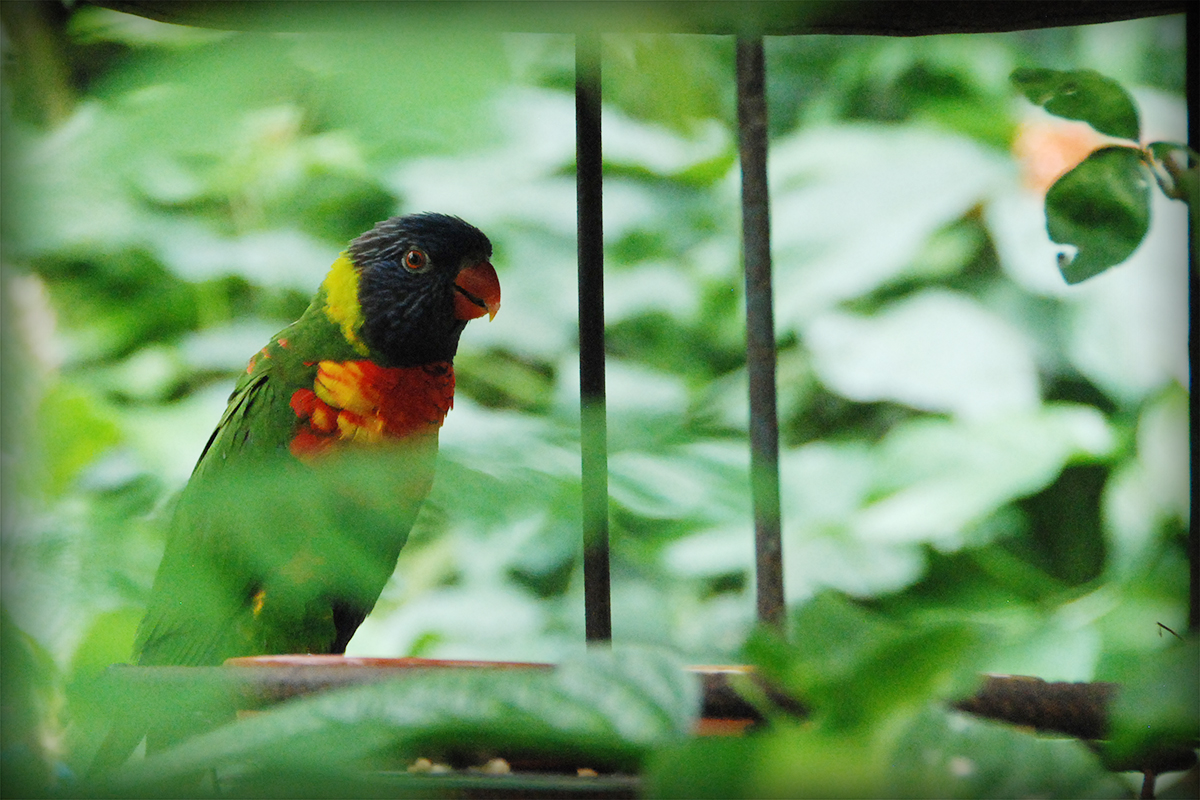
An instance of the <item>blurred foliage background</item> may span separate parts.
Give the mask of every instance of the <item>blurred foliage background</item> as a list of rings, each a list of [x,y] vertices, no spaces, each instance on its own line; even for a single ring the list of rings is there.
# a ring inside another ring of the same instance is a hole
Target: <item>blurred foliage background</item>
[[[174,26],[84,5],[4,3],[3,194],[4,487],[3,592],[6,643],[43,666],[37,713],[58,752],[71,750],[70,688],[127,657],[162,547],[166,518],[248,357],[303,309],[341,247],[383,217],[426,209],[461,215],[491,236],[505,304],[495,322],[469,326],[458,357],[459,394],[443,433],[438,480],[389,586],[349,653],[556,661],[583,650],[578,438],[572,37],[404,27],[338,34],[238,33]],[[1014,67],[1093,68],[1127,85],[1139,104],[1144,139],[1186,140],[1183,17],[1167,17],[1070,29],[898,39],[846,36],[775,37],[767,39],[786,594],[797,610],[840,596],[893,620],[952,621],[970,628],[969,669],[1086,681],[1169,644],[1158,625],[1186,628],[1188,481],[1187,217],[1184,205],[1155,195],[1151,234],[1126,264],[1073,288],[1062,282],[1042,212],[1045,188],[1104,140],[1085,125],[1054,118],[1024,101],[1008,82]],[[739,660],[754,616],[732,39],[719,36],[626,34],[604,36],[605,226],[614,644],[664,643],[694,664]]]

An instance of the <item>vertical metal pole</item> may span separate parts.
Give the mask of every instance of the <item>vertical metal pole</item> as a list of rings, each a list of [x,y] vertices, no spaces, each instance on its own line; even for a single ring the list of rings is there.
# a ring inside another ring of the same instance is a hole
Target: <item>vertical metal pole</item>
[[[605,374],[601,122],[601,71],[600,38],[598,34],[576,35],[576,90],[578,289],[581,410],[582,508],[584,555],[585,628],[588,644],[609,642],[611,633]]]
[[[782,628],[784,615],[776,390],[776,347],[774,338],[769,205],[767,174],[767,119],[763,38],[759,36],[738,36],[736,61],[738,105],[739,145],[742,176],[743,241],[747,316],[747,365],[749,374],[751,478],[755,531],[757,616],[761,622]]]
[[[1189,267],[1188,271],[1190,370],[1192,376],[1196,375],[1196,354],[1200,341],[1200,320],[1197,316],[1197,303],[1200,299],[1200,269],[1197,240],[1200,235],[1200,214],[1193,203],[1189,216]],[[1187,546],[1189,565],[1189,603],[1188,630],[1193,633],[1200,632],[1200,498],[1194,489],[1190,498],[1190,516]],[[1197,36],[1200,31],[1200,12],[1193,5],[1188,8],[1185,18],[1186,34],[1186,91],[1189,107],[1194,110],[1200,99],[1200,80],[1197,76],[1200,60],[1197,55]],[[1190,441],[1190,469],[1194,480],[1200,469],[1200,443],[1196,434],[1197,417],[1193,414]],[[1195,113],[1189,115],[1188,132],[1189,145],[1194,149],[1200,146],[1200,121]]]

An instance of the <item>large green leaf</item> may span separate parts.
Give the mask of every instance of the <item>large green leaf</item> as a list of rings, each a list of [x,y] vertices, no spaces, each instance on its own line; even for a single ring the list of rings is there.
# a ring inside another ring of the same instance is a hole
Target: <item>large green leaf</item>
[[[1139,140],[1139,123],[1137,110],[1131,97],[1118,82],[1091,70],[1058,71],[1054,70],[1021,68],[1012,73],[1011,80],[1031,102],[1044,106],[1048,112],[1064,118],[1084,121],[1101,133],[1135,141]]]
[[[966,294],[933,288],[913,292],[867,316],[830,310],[804,328],[805,342],[813,354],[813,368],[823,383],[838,394],[859,402],[894,401],[919,409],[973,418],[1034,408],[1038,399],[1038,374],[1029,335]]]
[[[0,655],[3,659],[4,669],[0,679],[4,700],[0,708],[0,750],[3,754],[3,768],[0,772],[0,793],[7,797],[49,796],[48,789],[52,782],[52,753],[48,744],[53,726],[54,704],[53,686],[58,676],[51,656],[9,616],[7,608],[0,606]]]
[[[935,698],[947,699],[968,693],[976,665],[985,647],[978,628],[960,624],[927,623],[904,625],[865,609],[836,594],[826,592],[792,614],[790,639],[786,643],[770,631],[759,629],[746,644],[746,653],[763,673],[810,707],[813,721],[831,733],[840,735],[886,728],[887,721],[908,713]]]
[[[775,268],[775,317],[778,329],[802,328],[810,319],[842,302],[870,295],[881,287],[901,281],[927,253],[928,237],[961,219],[1003,185],[1008,166],[999,155],[970,140],[932,128],[854,124],[833,124],[802,128],[771,145],[772,245]],[[962,263],[941,269],[948,273],[962,267]]]
[[[930,541],[947,550],[963,541],[963,533],[1009,501],[1032,494],[1050,484],[1070,460],[1104,457],[1113,447],[1113,432],[1103,417],[1090,406],[1055,402],[1034,412],[1003,415],[976,421],[946,421],[923,417],[899,424],[877,445],[878,463],[877,499],[865,506],[852,520],[852,529],[865,541],[872,544]]]
[[[1069,284],[1078,283],[1124,261],[1136,250],[1148,230],[1150,220],[1149,185],[1140,150],[1124,147],[1106,147],[1095,151],[1076,167],[1061,177],[1047,192],[1046,201],[1047,229],[1051,239],[1057,243],[1073,245],[1079,249],[1075,257],[1060,256],[1060,270]]]
[[[645,796],[656,798],[679,798],[683,800],[720,799],[750,796],[761,759],[762,740],[749,737],[696,737],[674,747],[661,750],[649,762]]]
[[[1099,759],[1080,742],[1061,738],[1043,738],[1013,727],[930,706],[913,720],[900,738],[889,779],[896,797],[988,798],[1034,797],[1073,798],[1128,797],[1128,789],[1114,776],[1106,772]]]
[[[652,748],[679,741],[690,732],[698,709],[698,685],[676,658],[657,650],[622,648],[618,651],[591,652],[560,665],[554,671],[446,669],[324,693],[289,702],[194,738],[142,762],[129,765],[113,777],[109,790],[144,793],[186,784],[193,776],[211,768],[222,768],[244,780],[270,782],[298,771],[325,780],[368,765],[393,767],[417,756],[449,757],[455,754],[548,755],[578,759],[578,766],[634,768]]]
[[[762,735],[755,737],[698,738],[661,753],[651,764],[647,777],[647,796],[669,798],[856,798],[893,796],[889,782],[890,754],[886,741],[863,734],[833,735],[823,729],[778,723]]]
[[[870,736],[859,733],[834,735],[818,727],[779,724],[757,737],[695,739],[661,752],[649,763],[646,796],[665,798],[718,798],[741,797],[837,798],[885,797],[992,798],[1031,797],[1058,798],[1116,798],[1129,796],[1129,791],[1082,743],[1073,740],[1041,738],[1011,726],[984,721],[929,705],[884,736]]]
[[[1106,756],[1117,764],[1138,763],[1149,752],[1175,750],[1185,755],[1200,743],[1200,651],[1196,636],[1163,649],[1139,653],[1113,662],[1110,676],[1121,684],[1121,690],[1112,706],[1110,740]]]

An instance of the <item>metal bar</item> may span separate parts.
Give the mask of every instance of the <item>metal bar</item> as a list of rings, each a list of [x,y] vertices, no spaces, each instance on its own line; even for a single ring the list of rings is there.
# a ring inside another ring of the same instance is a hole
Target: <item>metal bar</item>
[[[580,354],[582,496],[585,614],[586,639],[590,643],[607,643],[611,638],[611,609],[610,588],[605,371],[601,119],[601,71],[600,38],[598,34],[576,35],[576,92],[578,299]]]
[[[360,31],[407,25],[416,30],[444,28],[454,31],[516,31],[532,33],[566,33],[602,25],[610,32],[729,34],[750,29],[773,35],[832,34],[905,36],[957,33],[983,33],[1093,24],[1187,12],[1189,0],[1095,0],[1047,3],[980,3],[975,0],[874,0],[870,2],[815,3],[810,0],[708,0],[704,2],[603,0],[569,3],[548,0],[439,3],[422,0],[382,3],[375,0],[342,0],[336,3],[315,3],[310,0],[276,0],[270,3],[220,2],[180,2],[176,0],[88,0],[92,4],[169,23],[230,30],[295,32],[325,30]]]
[[[1189,216],[1189,266],[1188,270],[1190,375],[1196,376],[1196,355],[1200,342],[1200,320],[1197,316],[1197,304],[1200,300],[1200,266],[1198,252],[1198,238],[1200,234],[1200,212],[1197,208],[1199,204],[1192,200]],[[1193,634],[1200,632],[1200,498],[1194,489],[1190,498],[1190,515],[1187,548],[1189,567],[1189,600],[1188,629]],[[1200,14],[1193,4],[1186,13],[1186,93],[1189,107],[1194,112],[1200,99],[1200,79],[1197,72],[1200,67],[1200,59],[1197,55],[1197,37],[1200,33]],[[1196,435],[1196,418],[1193,414],[1190,441],[1190,471],[1194,481],[1200,469],[1200,444]],[[1189,115],[1188,130],[1189,145],[1194,149],[1200,148],[1200,118],[1193,112]]]
[[[776,389],[776,348],[774,336],[769,203],[767,175],[767,118],[763,37],[739,36],[736,44],[739,146],[742,176],[743,239],[747,319],[747,366],[749,375],[751,478],[755,531],[757,615],[762,622],[781,628],[784,615]]]

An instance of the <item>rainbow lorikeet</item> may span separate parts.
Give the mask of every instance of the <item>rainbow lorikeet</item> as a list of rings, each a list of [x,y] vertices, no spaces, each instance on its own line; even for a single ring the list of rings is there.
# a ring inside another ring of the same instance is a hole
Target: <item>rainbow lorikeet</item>
[[[217,665],[228,657],[278,653],[341,653],[381,593],[432,479],[438,431],[454,399],[453,359],[466,321],[498,311],[501,288],[490,260],[492,245],[482,232],[458,218],[430,213],[390,218],[354,240],[336,260],[307,311],[251,358],[183,493],[135,646],[142,665]],[[216,475],[242,465],[256,467],[287,453],[284,468],[299,463],[320,471],[339,451],[389,443],[403,446],[401,461],[409,466],[400,487],[402,506],[390,505],[400,518],[372,527],[371,542],[354,541],[354,531],[313,541],[312,527],[287,511],[255,520],[279,528],[236,531],[232,542],[220,528],[231,516],[210,503],[192,501]]]
[[[488,237],[457,217],[425,213],[388,219],[360,236],[337,258],[307,311],[251,358],[176,507],[163,556],[134,646],[139,665],[219,665],[229,657],[281,653],[341,653],[374,604],[391,574],[433,477],[438,431],[454,399],[453,359],[467,320],[497,313],[501,296]]]

